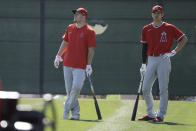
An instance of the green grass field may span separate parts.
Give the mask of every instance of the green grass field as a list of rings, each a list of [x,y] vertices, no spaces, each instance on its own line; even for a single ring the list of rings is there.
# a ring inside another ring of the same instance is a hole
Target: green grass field
[[[56,99],[54,101],[56,109],[57,117],[57,131],[158,131],[156,130],[163,131],[196,131],[196,102],[171,101],[169,101],[167,114],[164,120],[164,122],[160,123],[147,122],[135,121],[130,121],[133,107],[134,103],[134,100],[122,100],[116,99],[98,100],[103,119],[104,120],[98,121],[96,113],[95,109],[93,99],[81,99],[79,100],[81,107],[81,119],[77,121],[71,120],[63,120],[62,117],[63,109],[62,104],[64,100],[62,99]],[[22,99],[19,104],[25,105],[30,103],[34,109],[39,110],[41,109],[43,102],[39,99]],[[145,114],[145,104],[143,100],[140,100],[138,109],[137,118]],[[157,109],[159,101],[155,101],[155,109]],[[46,116],[51,117],[50,109]],[[49,131],[49,129],[46,130]]]

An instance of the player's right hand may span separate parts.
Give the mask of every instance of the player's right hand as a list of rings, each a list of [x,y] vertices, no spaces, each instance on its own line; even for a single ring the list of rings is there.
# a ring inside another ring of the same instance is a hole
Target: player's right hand
[[[86,65],[86,73],[87,77],[91,75],[92,73],[92,69],[91,65]]]
[[[163,56],[164,59],[167,58],[173,57],[177,52],[174,50],[173,50],[169,53],[165,53]]]
[[[61,57],[62,56],[57,55],[55,59],[54,64],[55,68],[58,68],[59,64],[59,63],[63,61]]]
[[[142,64],[141,68],[140,69],[140,74],[144,76],[144,75],[146,71],[146,64]]]

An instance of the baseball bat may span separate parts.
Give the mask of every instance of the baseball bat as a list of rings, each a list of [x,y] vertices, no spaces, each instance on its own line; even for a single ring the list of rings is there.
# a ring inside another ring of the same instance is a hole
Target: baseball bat
[[[131,121],[135,121],[136,116],[137,112],[138,105],[139,101],[139,96],[141,92],[141,90],[143,83],[144,76],[145,75],[141,74],[141,78],[139,86],[137,95],[134,106],[132,114]]]
[[[89,81],[92,93],[93,97],[96,110],[97,116],[98,116],[98,120],[101,120],[102,118],[101,114],[97,100],[95,94],[93,84],[91,79],[89,75],[87,76]]]

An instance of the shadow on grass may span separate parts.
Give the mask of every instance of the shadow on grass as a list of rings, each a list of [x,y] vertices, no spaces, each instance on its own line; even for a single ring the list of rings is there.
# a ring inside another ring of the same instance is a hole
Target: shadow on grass
[[[149,121],[149,123],[155,124],[159,124],[172,125],[180,125],[189,126],[191,125],[181,123],[169,122],[157,122]]]
[[[101,120],[91,120],[82,119],[78,120],[74,120],[74,121],[78,121],[91,122],[104,122]]]

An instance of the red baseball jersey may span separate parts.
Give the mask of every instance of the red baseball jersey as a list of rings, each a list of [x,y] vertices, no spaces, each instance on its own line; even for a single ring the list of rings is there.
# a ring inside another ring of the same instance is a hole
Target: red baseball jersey
[[[96,35],[94,31],[87,25],[89,24],[84,25],[83,27],[79,28],[76,27],[76,24],[72,24],[68,26],[65,33],[62,38],[63,38],[63,40],[67,42],[67,46],[65,56],[64,54],[64,58],[63,65],[65,66],[69,66],[69,67],[85,69],[87,64],[87,60],[88,50],[89,47],[95,47],[96,45]]]
[[[143,27],[142,33],[142,37],[141,42],[144,43],[148,43],[147,55],[152,56],[159,56],[161,54],[168,53],[166,52],[171,52],[172,45],[174,40],[175,40],[179,41],[185,34],[179,29],[175,26],[171,24],[164,22],[158,27],[155,27],[152,23],[147,25]]]

